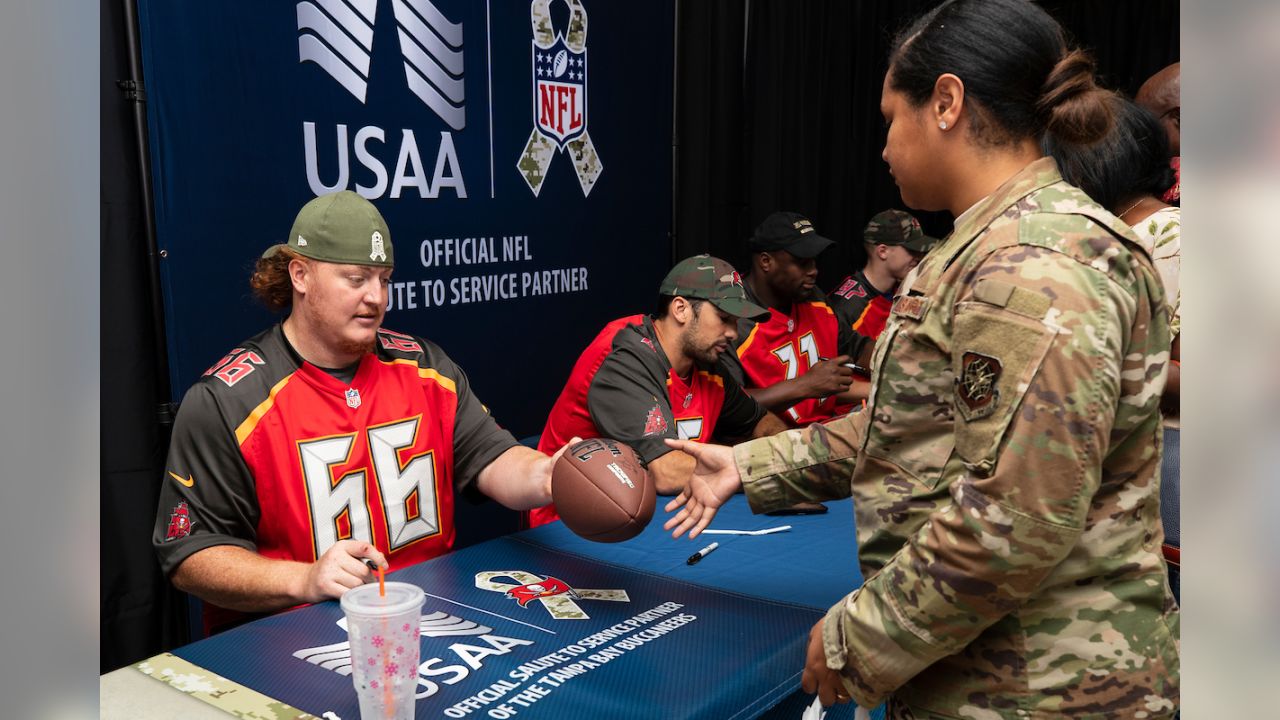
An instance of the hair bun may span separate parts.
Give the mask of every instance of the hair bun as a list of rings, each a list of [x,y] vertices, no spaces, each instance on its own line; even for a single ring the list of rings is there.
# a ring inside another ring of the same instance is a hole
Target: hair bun
[[[1062,56],[1049,73],[1036,104],[1036,111],[1043,118],[1047,130],[1063,142],[1081,144],[1089,144],[1102,138],[1111,128],[1113,121],[1112,99],[1115,93],[1097,86],[1094,75],[1095,65],[1093,59],[1082,50],[1075,49]]]

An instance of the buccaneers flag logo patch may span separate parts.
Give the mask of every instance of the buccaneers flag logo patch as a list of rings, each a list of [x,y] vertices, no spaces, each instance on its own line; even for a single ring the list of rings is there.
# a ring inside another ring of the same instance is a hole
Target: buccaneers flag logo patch
[[[975,420],[991,414],[995,409],[998,402],[999,393],[996,386],[1002,370],[1002,365],[998,359],[974,352],[965,352],[962,357],[961,375],[955,379],[957,397],[961,404],[962,414],[969,420]]]
[[[643,436],[651,436],[665,433],[668,427],[666,420],[659,406],[655,405],[648,413],[646,419],[643,432]]]
[[[169,523],[167,527],[165,540],[168,541],[188,536],[191,530],[191,522],[189,516],[188,504],[183,500],[177,504],[171,514]]]

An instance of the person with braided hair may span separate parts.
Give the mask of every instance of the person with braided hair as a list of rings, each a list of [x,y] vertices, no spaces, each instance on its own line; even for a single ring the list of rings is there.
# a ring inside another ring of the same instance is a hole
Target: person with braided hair
[[[1088,144],[1103,138],[1113,124],[1111,93],[1096,85],[1090,57],[1068,47],[1059,24],[1029,0],[946,0],[908,25],[894,40],[880,106],[888,127],[883,156],[908,208],[953,213],[954,231],[929,252],[900,288],[872,359],[868,411],[731,447],[667,441],[699,460],[687,489],[666,505],[672,534],[697,536],[728,497],[741,487],[756,513],[804,501],[853,496],[864,585],[837,603],[811,630],[801,685],[827,705],[852,701],[869,708],[886,701],[889,718],[1173,718],[1179,701],[1179,616],[1160,553],[1161,396],[1170,359],[1170,329],[1163,288],[1149,252],[1125,223],[1064,179],[1039,144],[1046,133],[1063,143]]]

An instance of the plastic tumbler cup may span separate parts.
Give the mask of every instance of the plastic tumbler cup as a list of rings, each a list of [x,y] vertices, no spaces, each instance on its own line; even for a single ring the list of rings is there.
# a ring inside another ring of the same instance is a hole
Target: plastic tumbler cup
[[[419,587],[404,582],[385,582],[385,597],[380,596],[378,583],[366,584],[346,591],[341,597],[340,604],[347,618],[351,654],[353,683],[357,693],[361,720],[412,720],[415,715],[415,695],[418,680],[420,621],[425,592]]]

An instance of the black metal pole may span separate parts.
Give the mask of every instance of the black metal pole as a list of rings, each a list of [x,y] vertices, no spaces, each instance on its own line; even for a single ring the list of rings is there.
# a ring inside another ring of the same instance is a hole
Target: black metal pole
[[[118,85],[132,104],[137,155],[139,163],[143,224],[148,255],[148,277],[150,293],[152,322],[155,344],[158,402],[156,418],[165,432],[172,425],[175,409],[170,378],[159,264],[164,255],[158,248],[155,224],[146,107],[146,94],[143,80],[136,0],[122,0],[124,11],[124,26],[128,48],[129,78],[118,81]]]
[[[679,164],[680,160],[680,139],[678,118],[679,108],[679,74],[681,57],[679,52],[680,32],[680,0],[674,1],[673,37],[672,98],[671,127],[671,216],[669,232],[669,243],[670,265],[674,266],[682,252],[679,248],[678,228],[680,204],[679,200],[680,182]]]

